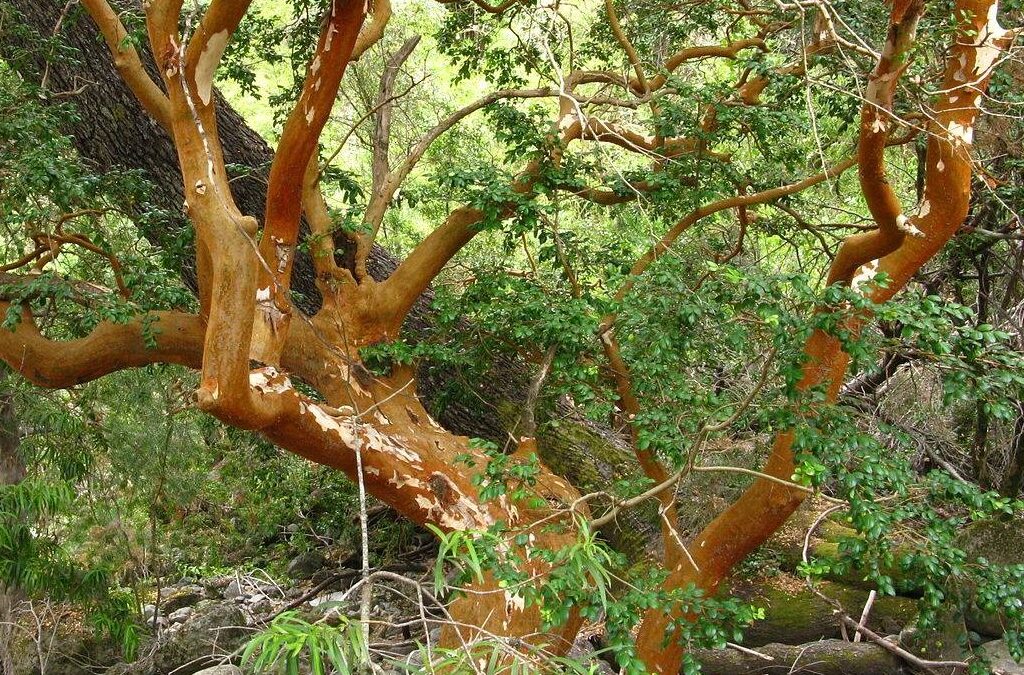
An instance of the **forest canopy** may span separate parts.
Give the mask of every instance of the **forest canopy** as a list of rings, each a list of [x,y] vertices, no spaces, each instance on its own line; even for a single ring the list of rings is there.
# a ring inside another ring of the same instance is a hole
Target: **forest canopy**
[[[844,673],[1008,673],[1024,655],[1024,245],[1020,2],[987,0],[638,0],[291,0],[0,0],[0,675],[43,674],[67,624],[112,647],[85,672],[189,674],[232,663],[248,672],[581,672],[670,673],[796,672],[807,648]]]

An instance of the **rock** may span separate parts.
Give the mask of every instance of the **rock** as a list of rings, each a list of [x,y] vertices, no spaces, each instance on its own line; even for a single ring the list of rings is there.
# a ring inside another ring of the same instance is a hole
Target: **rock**
[[[199,583],[210,596],[221,596],[224,590],[234,578],[230,576],[220,576],[201,579]]]
[[[241,597],[243,593],[242,585],[238,579],[232,579],[223,592],[224,599],[230,600]]]
[[[900,659],[883,648],[875,644],[863,642],[854,643],[841,640],[825,640],[797,646],[779,644],[769,644],[756,648],[760,656],[734,649],[714,650],[695,650],[694,655],[701,664],[703,675],[751,675],[757,673],[775,673],[791,675],[902,675],[909,672]]]
[[[190,618],[194,611],[191,606],[186,606],[171,612],[168,616],[168,621],[172,624],[184,623],[186,621]]]
[[[989,563],[999,565],[1016,565],[1022,562],[1022,551],[1024,551],[1024,524],[1020,520],[1000,521],[991,520],[973,523],[962,530],[960,537],[959,546],[973,558],[978,557],[986,559]]]
[[[229,665],[222,666],[217,666],[199,671],[194,675],[243,675],[242,670],[235,666]]]
[[[96,636],[86,624],[74,621],[59,621],[54,625],[46,625],[42,628],[41,641],[45,666],[41,666],[36,643],[21,631],[16,631],[11,645],[0,645],[0,649],[10,648],[10,655],[13,665],[13,673],[17,675],[30,675],[43,672],[47,675],[90,675],[121,662],[120,647],[107,638]]]
[[[1024,523],[1020,518],[1006,521],[985,521],[974,523],[963,529],[958,545],[968,553],[969,560],[984,559],[988,565],[1018,565],[1024,562]],[[967,607],[964,618],[969,629],[985,636],[1001,638],[1008,621],[1001,612],[990,612],[972,604]]]
[[[144,622],[148,624],[152,622],[157,610],[156,606],[152,604],[147,604],[143,606],[142,615]]]
[[[286,597],[285,589],[281,586],[274,583],[260,583],[255,586],[254,594],[262,594],[270,598],[282,599]]]
[[[311,552],[302,553],[291,560],[287,568],[287,573],[290,578],[300,580],[310,578],[317,572],[327,567],[330,563],[324,555],[317,551],[309,551]]]
[[[341,602],[345,599],[346,593],[340,591],[319,596],[310,600],[308,604],[312,607],[318,607],[327,603]]]
[[[181,586],[171,587],[161,590],[161,612],[165,614],[170,615],[181,608],[193,606],[197,604],[204,599],[205,595],[204,589],[198,585]]]
[[[254,614],[259,614],[267,612],[271,609],[272,603],[270,599],[266,595],[261,593],[249,598],[247,602],[249,611]]]
[[[177,675],[192,675],[241,646],[248,639],[243,613],[235,604],[227,602],[207,602],[196,606],[192,617],[177,630],[161,642],[152,659],[153,670],[158,673],[173,672]]]
[[[991,671],[999,675],[1024,675],[1024,665],[1016,663],[1010,654],[1004,641],[1002,639],[985,643],[981,646],[981,650],[989,662]]]
[[[940,610],[937,627],[923,630],[916,626],[910,627],[899,634],[899,644],[908,651],[922,658],[930,660],[966,660],[970,657],[969,638],[964,629],[964,620],[958,609],[948,607]]]

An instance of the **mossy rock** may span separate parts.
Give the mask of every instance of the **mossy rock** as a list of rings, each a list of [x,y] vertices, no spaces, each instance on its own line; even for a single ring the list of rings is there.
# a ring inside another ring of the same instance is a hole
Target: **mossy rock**
[[[839,621],[831,605],[805,587],[802,582],[789,578],[794,588],[785,588],[770,584],[732,590],[736,595],[764,609],[765,617],[744,630],[744,646],[754,646],[772,643],[799,644],[823,639],[840,638],[842,634]],[[879,634],[895,634],[914,621],[917,614],[916,601],[902,597],[876,596],[866,626]],[[868,591],[832,582],[819,582],[816,586],[821,593],[838,601],[850,615],[858,616],[869,596]]]
[[[866,642],[853,643],[840,640],[824,640],[803,645],[769,644],[757,648],[758,655],[745,653],[734,649],[712,650],[697,650],[694,655],[701,664],[703,675],[748,675],[772,673],[791,675],[902,675],[909,672],[900,659],[880,646]]]
[[[781,569],[796,573],[803,560],[804,539],[807,531],[818,517],[825,504],[810,502],[796,513],[764,547],[776,553]],[[856,530],[830,518],[818,524],[809,543],[808,559],[828,562],[839,559],[839,541],[856,536]],[[877,584],[872,581],[860,570],[849,569],[842,572],[830,571],[823,575],[823,579],[868,591],[877,588]],[[912,587],[903,572],[895,566],[882,570],[897,583],[897,587]],[[911,590],[906,595],[918,595]]]
[[[991,520],[973,523],[963,529],[960,539],[960,545],[970,558],[983,558],[990,563],[998,565],[1013,565],[1024,564],[1024,523],[1020,518],[1003,521]]]
[[[1006,644],[1003,640],[997,640],[983,644],[981,650],[988,661],[989,661],[991,669],[1004,675],[1024,675],[1024,663],[1018,663],[1014,660],[1009,651]]]
[[[984,559],[990,564],[1007,566],[1024,564],[1024,521],[1018,518],[1010,520],[992,520],[974,523],[966,527],[961,534],[959,544],[968,555],[968,560]],[[969,629],[983,635],[998,638],[1003,637],[1005,620],[1001,615],[984,612],[973,606],[967,608],[964,614],[964,620]]]
[[[964,619],[958,610],[948,608],[941,613],[936,628],[924,629],[914,626],[903,631],[899,638],[900,645],[909,652],[928,660],[965,660],[970,657],[969,639]]]

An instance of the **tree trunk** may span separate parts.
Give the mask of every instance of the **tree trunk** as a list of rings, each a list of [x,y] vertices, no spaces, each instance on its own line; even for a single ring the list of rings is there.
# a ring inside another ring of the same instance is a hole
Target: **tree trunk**
[[[1010,498],[1016,498],[1024,484],[1024,402],[1018,401],[1017,405],[1020,411],[1014,425],[1009,454],[1009,460],[1000,487],[1001,494]]]
[[[0,487],[16,484],[25,478],[26,468],[19,451],[19,434],[8,368],[0,363]],[[11,646],[14,636],[13,611],[18,601],[18,591],[0,582],[0,675],[15,675]]]
[[[176,152],[170,136],[143,110],[114,67],[110,54],[89,16],[75,6],[59,25],[62,39],[78,53],[74,59],[63,58],[47,64],[37,45],[53,34],[63,12],[63,3],[28,0],[0,0],[0,8],[9,7],[37,37],[12,32],[0,41],[0,54],[26,79],[39,83],[45,74],[49,95],[73,91],[77,115],[66,130],[81,156],[102,171],[117,168],[139,170],[152,184],[149,201],[172,213],[180,213],[184,202],[183,184]],[[476,394],[467,402],[442,401],[449,385],[462,379],[462,374],[442,365],[426,363],[419,366],[418,389],[429,411],[445,428],[457,434],[488,439],[504,446],[519,416],[530,377],[526,367],[509,357],[495,360],[492,371],[479,382],[467,383]],[[557,427],[542,426],[537,440],[540,458],[584,492],[604,489],[611,481],[640,475],[629,447],[615,434],[579,419],[565,403],[544,408],[561,422]],[[241,213],[262,215],[265,211],[267,178],[273,152],[261,136],[248,126],[244,119],[216,93],[219,134],[227,163],[246,167],[245,176],[232,181],[231,190]],[[613,546],[633,559],[641,557],[658,538],[657,516],[651,509],[629,511],[601,531]],[[321,307],[311,256],[300,248],[296,255],[291,287],[299,297],[298,306],[309,314]],[[141,221],[141,234],[160,246],[191,236],[190,224],[181,216],[170,226],[148,227]],[[414,337],[426,336],[432,328],[430,291],[419,298],[403,326]],[[397,268],[397,259],[375,244],[366,263],[372,277],[383,280]],[[193,290],[198,286],[192,256],[187,256],[181,270],[184,281]],[[148,49],[138,48],[148,68],[156,72]]]

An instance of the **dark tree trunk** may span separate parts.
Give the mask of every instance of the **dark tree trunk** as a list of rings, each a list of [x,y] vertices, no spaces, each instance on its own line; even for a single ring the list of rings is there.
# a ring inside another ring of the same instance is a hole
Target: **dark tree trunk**
[[[171,138],[143,111],[114,69],[110,54],[88,16],[76,5],[63,21],[60,32],[63,42],[74,50],[75,56],[46,63],[37,46],[54,33],[65,4],[54,0],[0,0],[0,6],[16,12],[15,20],[37,35],[9,33],[0,36],[0,53],[23,77],[39,83],[45,71],[50,95],[81,90],[72,97],[78,114],[67,130],[81,156],[103,171],[120,167],[140,171],[154,185],[149,199],[159,207],[179,214],[184,200],[182,180]],[[523,366],[512,359],[499,360],[481,383],[471,384],[477,395],[468,403],[447,401],[440,407],[446,385],[460,377],[449,368],[428,364],[421,367],[418,382],[419,393],[440,422],[455,433],[492,440],[502,445],[508,438],[508,426],[518,420],[529,378]],[[606,489],[614,479],[638,476],[633,456],[623,441],[607,431],[582,422],[573,422],[572,411],[562,406],[554,406],[561,425],[540,433],[540,453],[545,462],[584,492]],[[246,175],[231,184],[239,209],[261,220],[264,211],[266,178],[273,153],[265,141],[218,95],[218,125],[228,163],[247,167]],[[634,555],[657,537],[658,528],[649,514],[625,513],[612,540],[616,546]],[[315,287],[312,261],[305,252],[296,259],[292,287],[300,296],[299,305],[306,312],[314,312],[321,302]],[[430,292],[421,297],[406,322],[405,329],[415,337],[431,330]],[[158,244],[190,236],[187,221],[181,216],[173,227],[162,226],[155,231],[142,225],[142,235]],[[398,265],[393,255],[375,245],[367,263],[370,273],[379,280],[389,275]],[[181,273],[188,286],[195,288],[195,271],[186,267]],[[152,58],[145,52],[142,59],[151,66]],[[13,25],[9,17],[2,25]]]
[[[1000,486],[1000,491],[1003,496],[1015,498],[1024,486],[1024,401],[1017,404],[1020,411],[1016,420],[1011,441],[1009,461]]]
[[[0,366],[0,486],[17,484],[23,480],[26,474],[26,468],[19,450],[19,436],[14,404],[14,396],[9,380],[11,376],[6,366]]]
[[[0,488],[18,483],[25,478],[26,468],[19,450],[19,436],[13,394],[9,380],[10,376],[6,365],[0,365]],[[0,675],[15,675],[12,655],[10,647],[14,636],[13,611],[18,601],[18,591],[8,587],[0,580]]]
[[[992,482],[990,462],[989,432],[990,428],[990,416],[986,409],[984,401],[979,400],[976,404],[976,414],[974,436],[974,452],[976,476],[979,485],[987,489],[991,487]],[[989,319],[989,306],[990,280],[988,270],[989,264],[990,250],[986,247],[974,261],[978,276],[978,289],[976,309],[976,325],[986,324]]]

